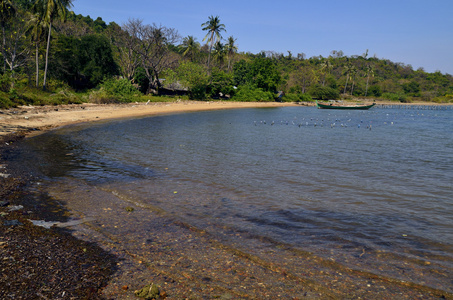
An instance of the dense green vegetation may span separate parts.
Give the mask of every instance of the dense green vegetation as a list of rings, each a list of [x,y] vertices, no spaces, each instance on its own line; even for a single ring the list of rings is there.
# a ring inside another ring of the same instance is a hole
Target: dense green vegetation
[[[345,56],[342,51],[332,51],[328,58],[320,56],[308,58],[301,52],[295,56],[291,53],[262,52],[257,54],[238,52],[237,40],[232,36],[225,39],[221,36],[226,27],[217,16],[210,16],[206,22],[200,21],[200,31],[206,31],[206,44],[202,45],[192,36],[181,38],[176,29],[154,24],[144,24],[142,20],[132,19],[121,26],[113,22],[107,24],[100,18],[78,15],[70,10],[72,0],[0,0],[0,18],[2,41],[0,80],[0,108],[29,104],[34,105],[93,102],[101,103],[143,101],[160,101],[162,96],[174,96],[193,99],[228,99],[243,101],[308,101],[314,99],[354,99],[367,98],[409,102],[422,100],[442,103],[453,102],[453,76],[438,72],[428,73],[421,69],[415,70],[409,65],[368,56],[368,50],[363,55]]]

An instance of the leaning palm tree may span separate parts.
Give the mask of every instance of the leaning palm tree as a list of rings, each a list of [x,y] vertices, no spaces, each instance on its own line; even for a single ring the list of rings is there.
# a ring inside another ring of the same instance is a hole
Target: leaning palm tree
[[[183,56],[189,56],[190,54],[191,60],[193,62],[195,58],[195,54],[199,51],[200,45],[193,36],[189,36],[184,38],[181,47],[184,51],[183,52]]]
[[[11,0],[0,0],[0,22],[2,30],[2,35],[3,39],[2,44],[3,68],[3,72],[5,72],[6,68],[5,50],[6,40],[5,30],[6,24],[15,14],[16,13],[16,9]]]
[[[48,63],[48,59],[50,44],[51,33],[52,23],[57,17],[64,19],[66,15],[67,10],[72,4],[72,0],[36,0],[33,6],[33,11],[38,14],[41,21],[45,24],[48,29],[48,34],[47,41],[45,65],[44,76],[43,89],[46,89],[46,82]]]
[[[210,46],[208,56],[208,69],[210,65],[210,59],[212,48],[216,39],[219,41],[222,39],[221,32],[222,31],[226,31],[225,29],[225,25],[220,23],[220,19],[219,16],[213,17],[215,16],[210,16],[208,21],[202,24],[203,28],[201,29],[208,32],[203,40],[203,41],[208,40],[206,41],[210,42]]]
[[[230,71],[231,61],[231,57],[237,52],[238,48],[236,44],[235,45],[236,39],[234,39],[231,35],[228,39],[226,46],[228,57],[228,71]]]

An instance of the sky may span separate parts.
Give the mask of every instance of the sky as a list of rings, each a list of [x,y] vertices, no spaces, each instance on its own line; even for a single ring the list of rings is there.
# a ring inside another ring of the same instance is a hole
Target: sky
[[[121,26],[132,18],[142,20],[144,24],[155,24],[176,29],[182,37],[193,36],[202,44],[207,31],[202,31],[201,23],[207,22],[210,16],[218,16],[227,30],[221,34],[225,40],[231,36],[235,37],[239,52],[258,53],[262,51],[273,51],[287,55],[290,50],[294,57],[303,52],[307,58],[321,55],[327,58],[333,50],[342,51],[346,56],[361,55],[368,49],[368,55],[412,66],[414,70],[422,68],[427,72],[439,71],[453,75],[453,0],[282,0],[278,1],[260,0],[226,0],[222,1],[192,0],[73,0],[72,10],[77,14],[88,15],[95,20],[99,16],[107,23],[114,22]]]

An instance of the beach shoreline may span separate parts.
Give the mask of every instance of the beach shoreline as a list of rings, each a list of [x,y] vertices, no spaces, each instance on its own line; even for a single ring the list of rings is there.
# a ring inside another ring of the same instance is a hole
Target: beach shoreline
[[[126,118],[142,117],[202,111],[229,109],[285,107],[290,106],[315,106],[315,103],[304,102],[300,103],[278,102],[246,102],[224,101],[204,101],[176,100],[172,102],[149,102],[117,104],[95,104],[91,103],[60,105],[54,106],[21,106],[14,108],[0,110],[0,136],[16,133],[26,134],[27,136],[39,134],[48,130],[67,125],[88,122],[94,122]],[[376,105],[391,106],[395,105],[412,107],[419,106],[426,106],[453,105],[451,104],[439,104],[427,102],[413,103],[397,103],[389,101],[376,101]]]
[[[117,104],[89,104],[91,103],[51,106],[22,106],[6,110],[0,110],[0,135],[21,132],[32,135],[58,127],[80,123],[89,122],[94,122],[126,118],[130,118],[202,111],[227,109],[279,107],[292,106],[297,106],[301,104],[274,102],[244,102],[222,101],[186,101],[178,100],[173,102],[159,102],[139,103]]]
[[[94,299],[136,299],[133,291],[151,283],[159,284],[162,298],[175,299],[195,298],[200,299],[262,299],[268,297],[275,299],[321,299],[362,298],[453,299],[453,294],[410,283],[342,267],[338,264],[306,253],[291,252],[295,260],[307,266],[302,275],[292,272],[288,266],[272,260],[272,245],[268,245],[269,257],[263,257],[256,253],[250,253],[221,242],[206,232],[168,217],[139,206],[130,205],[129,210],[114,197],[105,198],[102,190],[88,190],[90,194],[110,202],[101,207],[94,202],[87,208],[87,202],[67,203],[59,208],[64,210],[48,216],[51,205],[43,207],[35,213],[40,201],[59,201],[46,192],[45,197],[25,202],[24,188],[29,182],[40,180],[25,173],[15,172],[8,167],[8,153],[12,154],[22,138],[39,134],[51,129],[71,124],[209,110],[261,107],[279,107],[299,104],[278,103],[206,102],[179,101],[168,103],[105,105],[90,104],[52,107],[22,107],[0,114],[1,133],[0,165],[4,166],[0,172],[11,176],[0,177],[1,187],[6,187],[0,195],[10,203],[0,208],[0,212],[8,213],[0,222],[16,220],[25,225],[0,226],[0,254],[13,259],[0,262],[0,269],[7,270],[8,274],[20,273],[20,266],[38,257],[45,261],[45,253],[54,252],[57,263],[42,266],[38,269],[28,269],[30,279],[35,280],[28,291],[24,288],[21,292],[32,298],[44,296],[48,298],[83,297]],[[76,216],[85,210],[92,212],[99,209],[98,220],[84,225],[79,224],[63,231],[59,228],[41,229],[26,220],[37,218],[55,220],[63,214],[77,211]],[[130,248],[126,240],[136,240],[131,233],[122,240],[114,240],[107,233],[119,230],[121,220],[132,218],[138,222],[148,222],[153,238],[143,240],[143,248]],[[14,289],[28,281],[17,275],[14,280],[3,277],[0,285],[8,286],[6,297],[14,293]],[[38,236],[57,236],[56,240],[45,239],[45,243],[36,243]],[[61,279],[51,276],[32,277],[36,273],[60,274]],[[7,208],[22,205],[22,209],[12,212]],[[16,292],[17,299],[28,299],[20,294]],[[21,256],[17,256],[16,249],[21,249]]]

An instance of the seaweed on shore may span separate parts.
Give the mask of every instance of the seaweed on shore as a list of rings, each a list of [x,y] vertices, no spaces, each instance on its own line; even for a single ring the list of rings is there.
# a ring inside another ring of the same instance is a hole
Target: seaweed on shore
[[[59,229],[55,228],[47,229],[35,226],[28,220],[32,217],[45,217],[52,213],[52,218],[64,219],[64,211],[51,212],[48,207],[58,205],[45,195],[33,195],[25,191],[26,186],[31,178],[25,170],[13,170],[9,168],[7,157],[13,153],[19,140],[23,138],[22,134],[0,136],[0,172],[5,175],[0,177],[0,258],[0,287],[0,298],[23,299],[50,299],[65,298],[88,299],[102,299],[102,288],[106,286],[109,279],[115,272],[117,268],[117,258],[113,255],[108,253],[95,244],[79,240],[72,235],[68,229]]]

